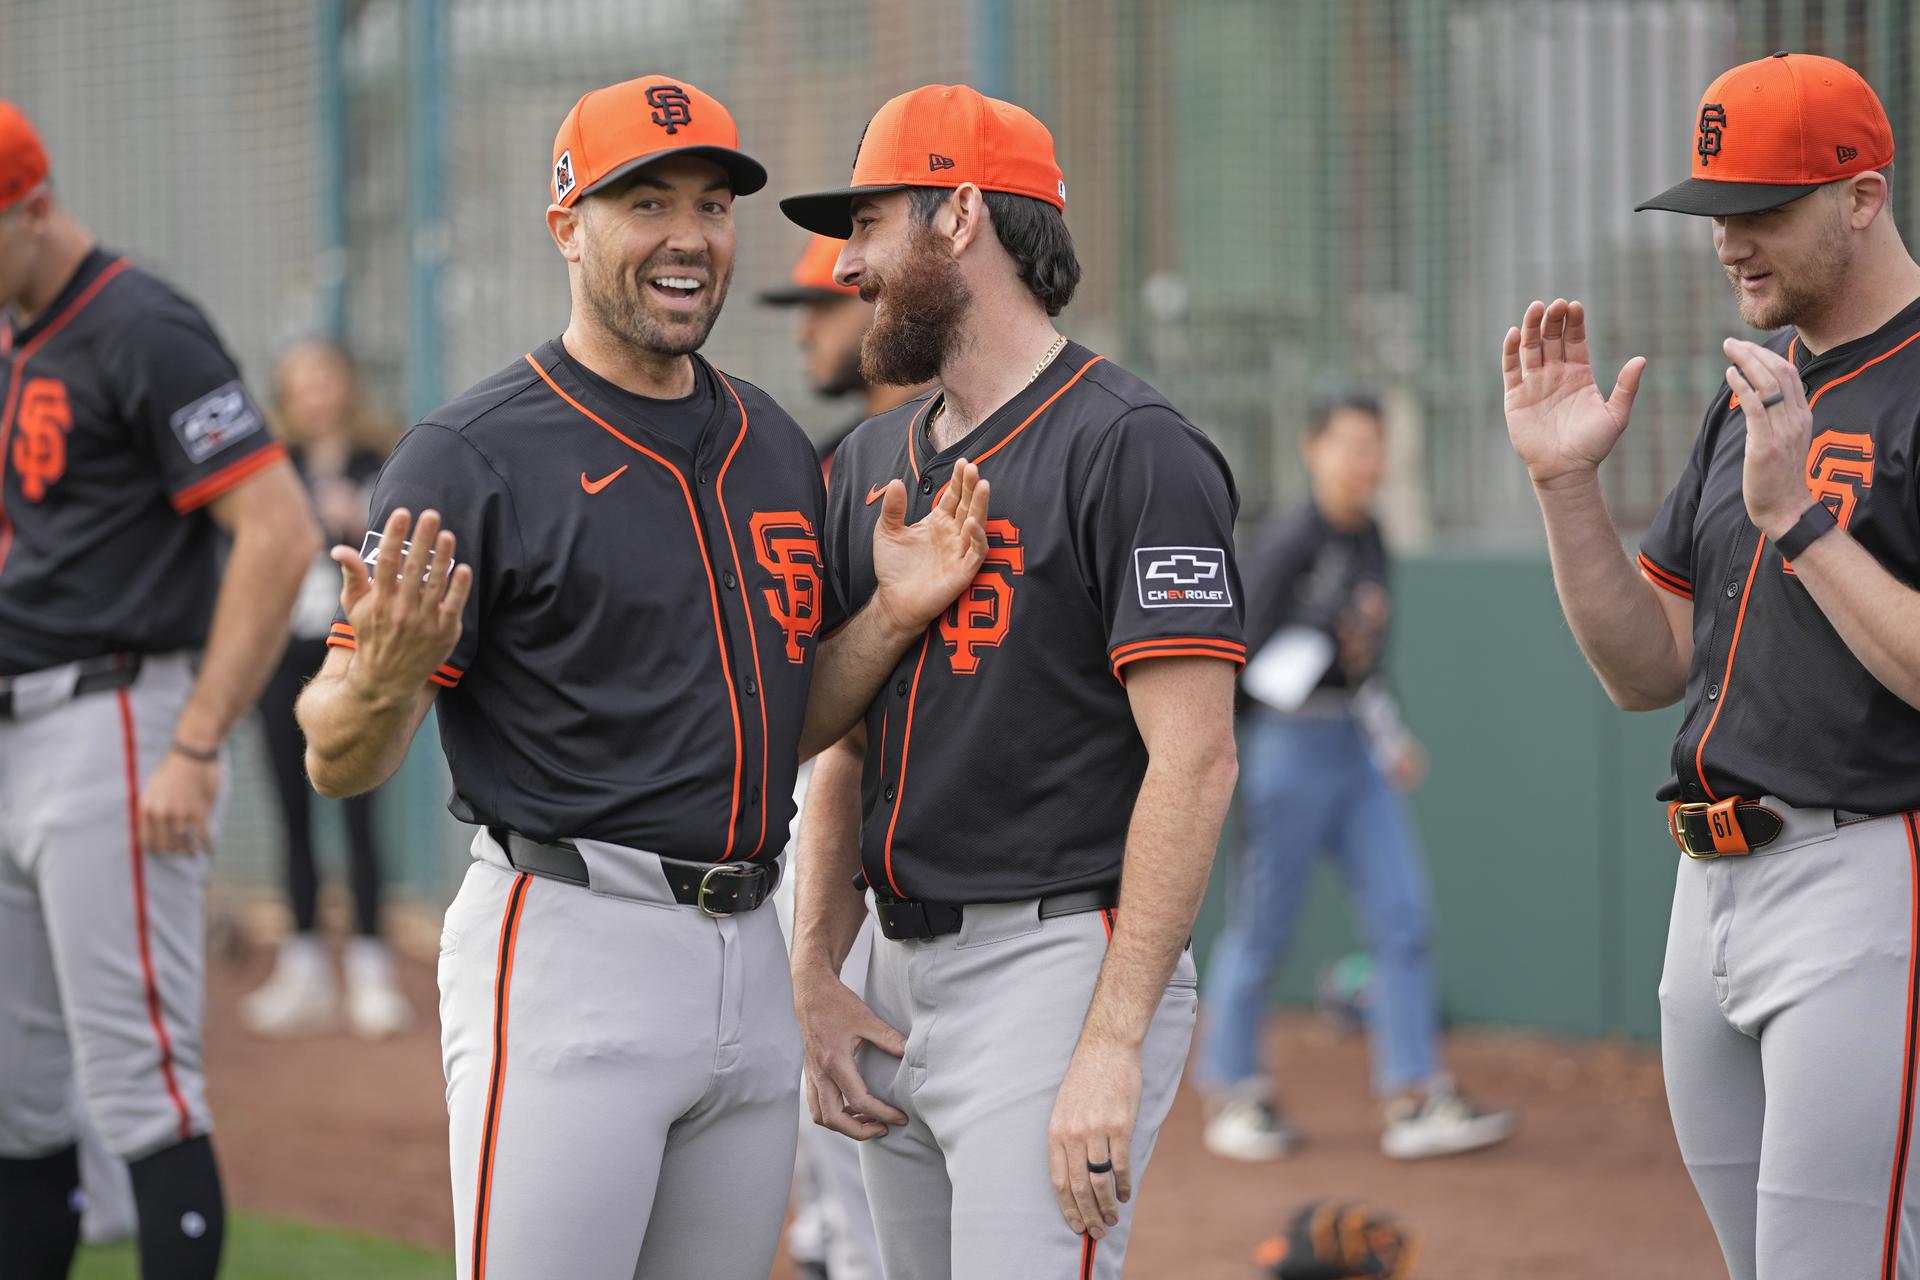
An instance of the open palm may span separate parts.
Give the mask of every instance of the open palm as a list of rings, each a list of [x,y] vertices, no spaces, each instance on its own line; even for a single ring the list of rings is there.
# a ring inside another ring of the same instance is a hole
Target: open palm
[[[1508,330],[1503,345],[1504,408],[1511,442],[1536,484],[1550,484],[1573,475],[1592,472],[1609,454],[1625,429],[1646,361],[1634,356],[1622,369],[1611,395],[1603,398],[1595,380],[1588,349],[1583,304],[1556,299],[1551,305],[1536,301],[1527,308],[1521,326]]]
[[[916,634],[929,625],[975,579],[988,549],[985,531],[990,489],[975,465],[963,458],[956,463],[949,482],[925,517],[909,525],[905,520],[907,505],[905,486],[897,478],[886,487],[873,540],[873,558],[877,583],[876,598],[904,634]]]

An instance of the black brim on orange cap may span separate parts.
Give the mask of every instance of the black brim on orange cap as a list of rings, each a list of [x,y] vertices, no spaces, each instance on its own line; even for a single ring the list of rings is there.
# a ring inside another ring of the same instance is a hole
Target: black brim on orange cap
[[[763,290],[757,296],[758,301],[768,306],[791,306],[817,302],[846,301],[857,300],[857,294],[818,286],[789,285]]]
[[[805,229],[834,239],[847,240],[852,235],[851,205],[856,198],[883,194],[910,189],[907,183],[877,186],[857,187],[785,197],[780,202],[780,208],[790,221]]]
[[[611,170],[577,195],[576,201],[606,188],[645,167],[673,157],[688,156],[712,161],[727,173],[733,195],[738,196],[750,195],[764,188],[768,180],[767,171],[759,162],[739,151],[710,145],[694,145],[685,147],[663,149],[636,158]]]
[[[1691,215],[1724,218],[1767,211],[1795,201],[1819,189],[1820,183],[1808,184],[1740,183],[1689,178],[1636,206],[1634,211],[1661,210]]]

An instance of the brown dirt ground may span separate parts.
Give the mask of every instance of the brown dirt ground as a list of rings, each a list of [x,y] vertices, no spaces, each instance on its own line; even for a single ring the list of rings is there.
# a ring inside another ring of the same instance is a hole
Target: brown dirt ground
[[[1645,1047],[1560,1041],[1528,1035],[1475,1030],[1451,1037],[1453,1070],[1477,1096],[1523,1109],[1522,1131],[1501,1149],[1452,1160],[1402,1166],[1378,1154],[1375,1113],[1365,1093],[1365,1045],[1306,1015],[1277,1020],[1271,1047],[1293,1114],[1311,1138],[1306,1150],[1282,1163],[1254,1167],[1215,1160],[1199,1146],[1199,1100],[1183,1089],[1146,1180],[1127,1270],[1132,1280],[1251,1280],[1250,1253],[1290,1206],[1323,1195],[1364,1198],[1397,1211],[1416,1226],[1422,1239],[1419,1280],[1616,1280],[1695,1280],[1724,1274],[1713,1239],[1674,1147],[1655,1054]],[[433,974],[429,963],[405,962],[403,980],[422,1017],[412,1033],[378,1045],[335,1034],[289,1043],[259,1041],[238,1026],[235,1001],[265,977],[269,958],[263,949],[234,945],[210,968],[207,1055],[221,1153],[231,1197],[240,1207],[447,1248],[451,1225]]]

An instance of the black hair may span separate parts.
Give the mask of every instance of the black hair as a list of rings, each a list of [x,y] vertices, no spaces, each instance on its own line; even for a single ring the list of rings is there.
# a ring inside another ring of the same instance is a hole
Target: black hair
[[[1315,395],[1311,402],[1304,437],[1309,440],[1317,439],[1324,433],[1333,417],[1343,411],[1365,414],[1384,427],[1385,417],[1380,396],[1369,389],[1349,388]]]
[[[1080,280],[1081,271],[1070,232],[1059,209],[1040,199],[1001,192],[982,192],[999,242],[1018,265],[1021,280],[1052,316],[1058,316],[1070,301]],[[951,189],[918,187],[908,190],[913,218],[921,225],[930,225],[935,214],[952,195]]]

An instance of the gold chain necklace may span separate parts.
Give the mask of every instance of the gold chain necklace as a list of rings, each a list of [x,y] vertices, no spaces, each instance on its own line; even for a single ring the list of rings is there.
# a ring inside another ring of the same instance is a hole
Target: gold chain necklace
[[[1050,346],[1034,368],[1025,385],[1030,386],[1057,357],[1064,348],[1067,340],[1064,335],[1057,335],[1055,340]],[[944,415],[946,402],[944,397],[928,420],[925,429],[931,441],[934,425]]]

